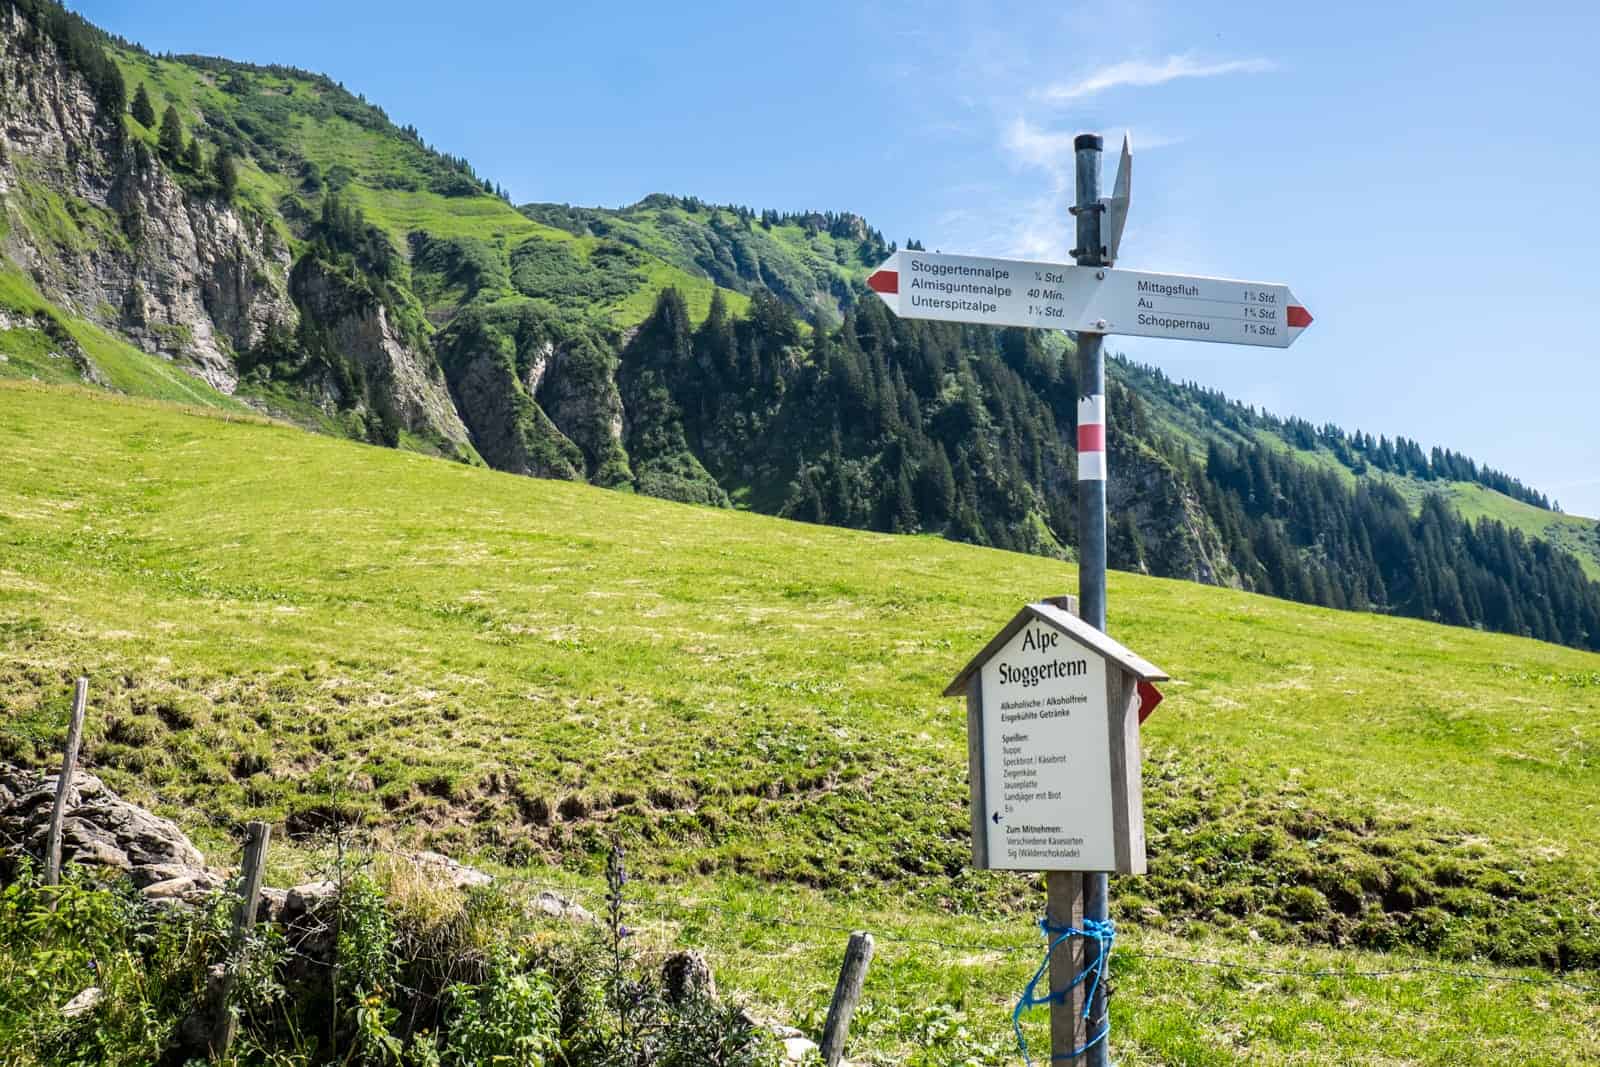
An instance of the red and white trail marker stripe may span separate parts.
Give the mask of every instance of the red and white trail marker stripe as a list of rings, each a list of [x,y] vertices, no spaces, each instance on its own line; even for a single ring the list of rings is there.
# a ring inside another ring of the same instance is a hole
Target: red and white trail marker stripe
[[[1107,476],[1105,426],[1105,398],[1101,393],[1080,398],[1078,402],[1078,419],[1077,440],[1079,480],[1105,480]]]
[[[888,295],[898,295],[898,272],[891,269],[879,269],[867,278],[867,283],[869,288],[876,293]]]

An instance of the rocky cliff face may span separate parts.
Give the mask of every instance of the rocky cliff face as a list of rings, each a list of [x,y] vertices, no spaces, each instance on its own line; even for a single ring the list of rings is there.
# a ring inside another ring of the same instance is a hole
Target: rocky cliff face
[[[1113,438],[1110,460],[1111,477],[1108,482],[1108,512],[1116,519],[1108,533],[1108,545],[1114,565],[1155,575],[1242,589],[1241,575],[1227,553],[1221,537],[1187,479],[1164,458],[1137,442],[1130,445]]]
[[[372,419],[394,424],[457,459],[474,459],[468,435],[424,339],[404,337],[381,302],[362,299],[338,278],[316,268],[295,272],[283,223],[217,194],[186,190],[139,139],[124,131],[121,117],[102,114],[85,83],[27,21],[7,8],[0,10],[0,193],[8,225],[0,230],[0,255],[26,272],[42,295],[81,317],[116,331],[145,351],[164,355],[227,394],[239,384],[239,354],[260,343],[271,325],[291,336],[308,313],[341,358],[358,365],[369,388],[363,397],[332,397],[327,383],[308,382],[306,388],[323,406],[365,407]],[[205,115],[183,115],[190,129],[203,129]]]
[[[80,316],[122,333],[147,351],[161,353],[185,365],[225,393],[238,381],[234,353],[258,340],[269,321],[293,328],[299,316],[287,294],[288,248],[267,220],[246,216],[216,198],[196,198],[185,193],[155,160],[123,134],[119,117],[101,115],[86,85],[17,13],[0,8],[0,190],[8,224],[0,248],[6,259],[24,269],[42,293]]]
[[[597,484],[612,487],[630,482],[628,455],[623,445],[624,407],[616,379],[616,360],[610,353],[582,340],[560,346],[550,343],[542,355],[538,380],[530,383],[530,391],[553,425],[583,452],[586,478]]]
[[[292,274],[291,290],[299,309],[320,324],[334,349],[360,365],[369,388],[366,403],[393,417],[409,432],[430,438],[444,453],[460,460],[473,456],[469,435],[454,406],[443,373],[431,355],[421,350],[421,344],[403,337],[383,303],[315,259],[304,258]]]
[[[455,402],[481,456],[493,467],[514,473],[581,481],[585,464],[581,451],[553,423],[534,398],[557,351],[553,340],[540,334],[530,323],[504,323],[474,310],[461,315],[438,337],[438,352]]]

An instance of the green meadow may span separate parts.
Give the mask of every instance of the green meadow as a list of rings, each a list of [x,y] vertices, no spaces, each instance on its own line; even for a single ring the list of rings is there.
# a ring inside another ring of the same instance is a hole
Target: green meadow
[[[761,1014],[818,1025],[849,928],[883,936],[859,1024],[861,1062],[1000,1063],[1009,1043],[1009,1007],[1038,961],[1039,879],[969,870],[963,710],[939,690],[1025,600],[1076,589],[1072,565],[930,539],[875,535],[522,478],[309,434],[274,423],[67,387],[0,381],[0,756],[45,767],[58,757],[73,676],[92,678],[84,761],[113,787],[177,820],[220,862],[246,819],[274,822],[278,884],[304,870],[303,852],[333,820],[364,822],[383,842],[436,847],[529,883],[561,885],[595,906],[604,851],[613,839],[627,846],[647,938],[706,947],[723,986],[753,999]],[[1118,1061],[1126,1064],[1600,1062],[1600,657],[1529,640],[1307,606],[1186,583],[1112,574],[1109,630],[1174,677],[1144,732],[1150,875],[1113,882],[1120,954],[1113,968]]]

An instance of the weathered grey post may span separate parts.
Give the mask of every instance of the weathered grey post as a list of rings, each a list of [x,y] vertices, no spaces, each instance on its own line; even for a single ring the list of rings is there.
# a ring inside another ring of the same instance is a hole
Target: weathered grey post
[[[1077,339],[1079,357],[1078,450],[1079,456],[1078,505],[1080,618],[1102,632],[1106,630],[1106,479],[1107,475],[1105,377],[1102,333],[1078,332]],[[1100,166],[1103,141],[1100,135],[1086,133],[1075,137],[1076,201],[1075,207],[1077,246],[1072,252],[1078,266],[1102,267],[1106,264],[1101,224],[1104,207],[1100,199]],[[1103,922],[1108,918],[1108,877],[1104,872],[1083,873],[1083,918]],[[1086,1029],[1088,1035],[1098,1034],[1108,1023],[1104,981],[1096,982]],[[1105,1067],[1109,1060],[1109,1035],[1089,1050],[1085,1058],[1090,1067]],[[1055,1046],[1052,1054],[1062,1057],[1082,1045],[1065,1047]]]
[[[1062,994],[1060,1001],[1052,1001],[1050,1008],[1051,1045],[1053,1054],[1063,1054],[1082,1047],[1087,1040],[1083,998],[1086,988],[1083,983],[1067,988],[1088,961],[1085,943],[1080,939],[1072,939],[1051,956],[1049,988],[1052,995]],[[1070,871],[1046,872],[1046,916],[1049,926],[1054,929],[1081,928],[1084,915],[1084,876]],[[1045,598],[1046,602],[1077,616],[1079,600],[1076,596],[1065,595]]]
[[[47,834],[45,861],[45,880],[47,885],[53,886],[59,884],[62,862],[62,833],[68,793],[76,770],[86,709],[88,678],[80,677],[77,681],[65,753],[57,786]]]
[[[255,821],[248,824],[241,874],[241,897],[234,919],[226,968],[214,1008],[216,1015],[211,1044],[212,1059],[221,1060],[226,1057],[236,1034],[237,1019],[230,1005],[240,956],[255,925],[271,827],[265,822]]]
[[[851,934],[824,1028],[820,1052],[826,1067],[837,1067],[844,1055],[851,1019],[862,994],[865,979],[874,949],[874,940],[871,934],[859,931]]]
[[[1081,939],[1071,939],[1050,957],[1049,986],[1052,995],[1065,994],[1050,1004],[1050,1028],[1053,1056],[1062,1056],[1083,1046],[1088,1036],[1083,1008],[1086,986],[1082,983],[1069,987],[1086,963],[1085,942]],[[1083,884],[1087,877],[1076,872],[1051,871],[1046,873],[1047,902],[1046,915],[1050,929],[1081,928],[1084,912]],[[1053,941],[1057,934],[1047,934],[1048,940]]]

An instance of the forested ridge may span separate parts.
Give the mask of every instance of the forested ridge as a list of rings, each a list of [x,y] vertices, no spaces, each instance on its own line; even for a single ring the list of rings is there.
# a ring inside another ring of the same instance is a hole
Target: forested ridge
[[[1231,399],[1219,390],[1191,381],[1175,382],[1157,368],[1122,363],[1124,370],[1137,380],[1139,390],[1148,397],[1160,397],[1204,415],[1214,429],[1247,439],[1263,431],[1276,435],[1289,445],[1308,452],[1322,449],[1353,474],[1362,475],[1372,470],[1429,481],[1455,481],[1475,484],[1542,509],[1560,511],[1546,496],[1512,476],[1452,450],[1435,446],[1427,450],[1418,442],[1399,435],[1392,438],[1328,424],[1318,426],[1295,416],[1281,417]]]
[[[1404,498],[1391,486],[1366,481],[1348,489],[1334,473],[1309,469],[1264,444],[1236,451],[1212,443],[1203,472],[1205,503],[1258,591],[1325,606],[1384,611],[1456,625],[1469,625],[1600,650],[1600,585],[1588,580],[1574,557],[1487,517],[1468,523],[1438,495],[1424,495],[1420,513],[1413,516]]]
[[[758,296],[748,317],[733,321],[719,303],[698,329],[690,322],[679,295],[669,290],[622,355],[622,378],[650,391],[649,418],[636,422],[630,453],[678,452],[680,469],[695,467],[747,504],[802,520],[907,533],[924,532],[1020,551],[1070,556],[1075,539],[1074,417],[1077,388],[1071,356],[1034,331],[977,328],[896,319],[874,301],[860,301],[837,329],[815,328],[807,339],[785,304]],[[1600,649],[1600,585],[1588,580],[1574,557],[1492,519],[1467,522],[1438,495],[1426,494],[1416,514],[1396,489],[1378,482],[1346,480],[1261,440],[1232,446],[1213,439],[1200,459],[1155,420],[1144,399],[1113,379],[1110,398],[1113,480],[1120,462],[1169,480],[1203,510],[1244,588],[1322,606],[1392,613]],[[1168,538],[1182,514],[1174,508],[1112,511],[1110,546],[1113,567],[1162,573],[1148,542]],[[1328,427],[1317,435],[1398,463],[1429,463],[1414,442],[1368,448],[1371,439]],[[1469,467],[1472,461],[1436,450],[1433,459]]]

